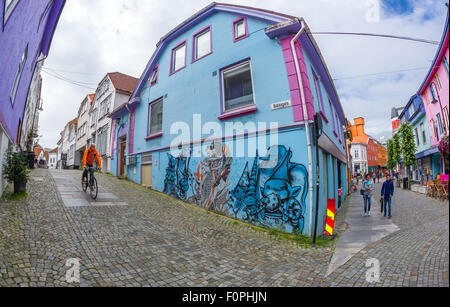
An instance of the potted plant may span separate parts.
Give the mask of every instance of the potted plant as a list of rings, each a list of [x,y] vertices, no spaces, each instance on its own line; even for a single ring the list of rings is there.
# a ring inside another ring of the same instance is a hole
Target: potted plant
[[[27,167],[27,159],[25,154],[21,151],[17,152],[13,152],[11,145],[6,154],[5,161],[3,166],[3,170],[5,179],[9,181],[14,183],[14,194],[24,193],[26,190],[26,184],[28,180]]]

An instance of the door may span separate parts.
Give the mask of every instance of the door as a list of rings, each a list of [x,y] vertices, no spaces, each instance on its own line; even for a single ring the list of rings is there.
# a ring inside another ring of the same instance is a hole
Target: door
[[[126,142],[124,142],[120,144],[120,163],[119,176],[123,176],[125,172],[125,156],[126,146]]]
[[[142,185],[146,187],[151,188],[152,186],[152,155],[150,154],[151,155],[146,155],[142,156],[142,162],[141,173]]]

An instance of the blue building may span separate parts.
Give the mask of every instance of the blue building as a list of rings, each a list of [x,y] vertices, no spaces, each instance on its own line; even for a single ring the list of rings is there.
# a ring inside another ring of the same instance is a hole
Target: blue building
[[[338,208],[339,188],[346,197],[347,168],[344,132],[346,122],[343,109],[331,77],[319,49],[304,20],[291,16],[265,10],[234,5],[213,3],[188,19],[162,38],[148,64],[130,101],[112,114],[113,126],[114,174],[119,176],[121,172],[134,182],[213,211],[262,226],[311,235],[314,229],[315,209],[319,210],[318,230],[321,235],[325,229],[327,203],[335,201]],[[313,133],[314,116],[317,112],[323,120],[323,133],[317,143],[320,148],[317,156]],[[316,199],[317,160],[320,172],[319,199]]]
[[[433,158],[433,151],[431,148],[430,133],[424,103],[422,97],[419,95],[414,95],[408,102],[399,117],[401,124],[408,123],[412,126],[413,133],[415,137],[417,164],[411,167],[412,176],[411,180],[417,182],[427,182],[428,180],[432,180],[439,170],[439,159]],[[405,175],[407,170],[405,168]]]

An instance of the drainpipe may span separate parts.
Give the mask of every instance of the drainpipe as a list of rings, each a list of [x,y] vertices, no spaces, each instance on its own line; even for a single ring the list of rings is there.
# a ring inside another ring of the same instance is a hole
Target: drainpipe
[[[305,125],[307,140],[309,167],[309,189],[310,201],[309,210],[310,214],[309,219],[309,235],[313,234],[312,233],[312,219],[313,197],[314,190],[313,181],[313,172],[312,149],[309,120],[307,111],[306,100],[303,85],[303,78],[302,78],[298,59],[297,54],[295,47],[295,43],[306,30],[306,26],[303,20],[296,19],[301,22],[301,29],[291,41],[291,47],[294,58],[296,70],[298,78],[301,95],[302,103]]]
[[[128,119],[128,127],[126,143],[126,156],[127,158],[125,162],[125,175],[128,176],[128,167],[127,160],[129,156],[130,152],[130,148],[131,126],[131,122],[132,110],[130,110],[129,105],[127,102],[126,108],[129,114]]]

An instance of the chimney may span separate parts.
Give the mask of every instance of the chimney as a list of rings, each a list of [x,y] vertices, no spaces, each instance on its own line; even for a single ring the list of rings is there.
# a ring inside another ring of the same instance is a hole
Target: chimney
[[[356,118],[354,119],[356,128],[356,132],[358,136],[362,136],[365,135],[365,131],[364,126],[365,126],[365,122],[364,118],[360,117],[361,118]]]

